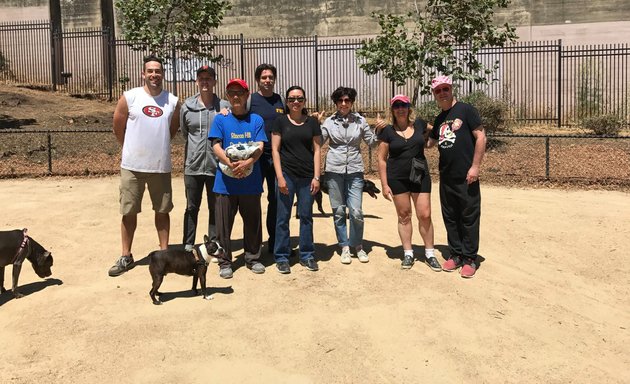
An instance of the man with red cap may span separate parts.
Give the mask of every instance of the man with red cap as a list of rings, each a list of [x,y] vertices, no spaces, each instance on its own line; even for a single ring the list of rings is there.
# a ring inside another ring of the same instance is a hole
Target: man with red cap
[[[439,76],[432,80],[431,87],[434,96],[442,112],[436,117],[429,141],[428,147],[438,144],[440,158],[439,162],[440,180],[440,197],[443,220],[445,224],[451,257],[443,264],[443,270],[449,272],[461,268],[460,275],[465,278],[472,278],[478,266],[477,255],[479,244],[479,231],[481,202],[479,180],[480,169],[486,146],[486,135],[478,112],[473,106],[459,101],[454,97],[451,78],[444,76]]]
[[[226,89],[226,98],[231,104],[231,113],[226,115],[219,114],[214,118],[208,137],[212,142],[213,150],[219,162],[217,169],[213,191],[216,196],[216,217],[217,239],[225,250],[224,254],[219,257],[220,277],[231,278],[233,274],[232,263],[231,233],[236,213],[240,213],[243,223],[243,246],[245,254],[245,264],[253,273],[260,274],[265,272],[265,268],[260,261],[262,239],[261,218],[261,195],[263,191],[259,160],[263,150],[263,143],[267,141],[262,116],[247,111],[247,102],[249,95],[249,87],[243,79],[230,79]]]

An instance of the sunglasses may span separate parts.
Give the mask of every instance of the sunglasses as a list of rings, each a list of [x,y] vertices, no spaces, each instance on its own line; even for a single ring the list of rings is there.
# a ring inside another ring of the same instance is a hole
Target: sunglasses
[[[439,94],[443,92],[449,92],[451,88],[449,87],[444,87],[440,88],[437,88],[433,90],[434,94],[438,95]]]
[[[288,103],[293,103],[298,102],[296,103],[301,103],[305,101],[305,97],[289,97],[286,99]]]
[[[402,102],[395,102],[392,106],[393,109],[405,108],[409,108],[410,106],[410,104]]]
[[[225,93],[230,97],[238,96],[239,97],[243,96],[248,92],[244,90],[229,90]]]
[[[337,102],[337,103],[342,104],[346,103],[347,104],[351,104],[355,101],[349,98],[342,98],[344,99],[339,99]]]

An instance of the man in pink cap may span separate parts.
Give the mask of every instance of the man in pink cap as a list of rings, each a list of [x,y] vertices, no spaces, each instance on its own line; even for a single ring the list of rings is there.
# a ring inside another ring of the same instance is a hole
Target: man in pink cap
[[[459,101],[453,96],[452,81],[448,76],[439,76],[431,81],[432,92],[442,112],[436,117],[430,137],[428,147],[438,144],[440,158],[439,162],[440,178],[440,197],[442,214],[446,229],[451,257],[443,264],[443,270],[449,272],[461,268],[460,275],[465,278],[472,278],[478,266],[479,230],[481,204],[479,178],[480,169],[486,146],[486,135],[477,109],[470,105]]]
[[[240,213],[243,223],[243,246],[245,254],[245,264],[253,273],[260,274],[265,272],[265,267],[260,261],[262,239],[261,212],[262,177],[258,160],[263,152],[263,143],[267,141],[262,116],[247,111],[247,102],[249,95],[249,87],[243,79],[230,79],[226,89],[226,98],[231,104],[231,113],[226,115],[218,114],[214,119],[208,137],[212,142],[213,151],[220,163],[216,173],[213,191],[216,195],[216,223],[217,239],[225,250],[224,254],[219,257],[220,277],[229,278],[233,277],[232,262],[231,233],[236,213]],[[247,154],[241,157],[233,154]]]

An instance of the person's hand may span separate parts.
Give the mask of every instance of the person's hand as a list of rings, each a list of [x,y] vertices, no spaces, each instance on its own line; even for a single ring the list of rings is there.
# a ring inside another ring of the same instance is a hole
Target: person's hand
[[[317,119],[320,124],[322,123],[324,119],[326,114],[325,110],[321,112],[317,112],[317,111],[311,113],[311,117],[313,117]]]
[[[393,194],[391,189],[388,185],[386,186],[382,186],[382,193],[386,200],[387,199],[388,201],[392,201],[393,197],[392,198]]]
[[[316,195],[320,188],[320,182],[314,178],[312,178],[310,189],[311,195]]]
[[[230,113],[230,109],[226,108],[222,108],[219,113],[225,116],[229,115]]]
[[[378,132],[380,131],[388,125],[386,121],[381,118],[380,113],[377,113],[376,121],[374,125],[376,131]]]
[[[479,180],[479,168],[473,165],[468,171],[466,178],[467,184],[471,184]]]
[[[289,192],[287,184],[285,178],[282,176],[278,176],[277,178],[278,188],[279,192],[283,194],[288,195]]]
[[[231,167],[234,174],[237,178],[241,178],[245,177],[246,173],[253,167],[253,159],[249,158],[250,159],[236,161],[231,163],[235,166]]]

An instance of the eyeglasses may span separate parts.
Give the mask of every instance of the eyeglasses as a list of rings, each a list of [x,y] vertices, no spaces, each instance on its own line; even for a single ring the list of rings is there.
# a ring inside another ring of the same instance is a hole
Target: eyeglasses
[[[244,90],[229,90],[225,93],[230,97],[238,96],[239,97],[243,96],[248,92]]]
[[[305,97],[289,97],[286,99],[288,103],[301,103],[305,101]]]
[[[409,108],[410,106],[410,104],[401,102],[395,102],[392,106],[393,109],[405,108]]]
[[[342,99],[337,100],[337,103],[342,104],[346,103],[347,104],[351,104],[355,101],[349,98],[344,98]]]
[[[439,94],[442,92],[446,92],[450,91],[451,88],[449,87],[443,87],[441,88],[437,88],[433,90],[434,94],[438,95]]]

